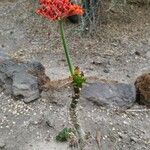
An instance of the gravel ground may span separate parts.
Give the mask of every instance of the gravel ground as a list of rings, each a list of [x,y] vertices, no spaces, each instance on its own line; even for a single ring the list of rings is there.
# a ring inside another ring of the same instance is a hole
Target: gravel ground
[[[70,49],[75,65],[79,65],[87,76],[92,76],[111,80],[111,79],[123,82],[134,83],[136,77],[142,73],[150,71],[150,6],[133,6],[121,13],[107,13],[108,17],[107,24],[102,24],[97,30],[96,34],[92,36],[88,35],[81,35],[81,32],[77,32],[80,26],[76,25],[72,25],[66,21],[65,26]],[[0,96],[0,149],[9,150],[65,150],[70,149],[67,144],[56,143],[54,139],[56,134],[65,126],[72,127],[69,117],[68,107],[71,100],[71,90],[67,87],[52,92],[48,95],[43,93],[43,97],[30,104],[24,104],[21,100],[16,101],[2,92]],[[52,80],[67,78],[68,74],[67,66],[64,57],[63,48],[61,44],[58,27],[56,22],[51,22],[41,17],[37,16],[34,12],[37,6],[34,0],[0,0],[0,49],[7,53],[13,57],[23,60],[31,59],[38,60],[45,66],[47,74]],[[121,112],[96,106],[86,101],[81,101],[78,107],[78,116],[81,126],[85,132],[90,136],[85,147],[86,150],[98,150],[97,144],[95,138],[97,131],[101,132],[101,149],[104,150],[112,149],[117,150],[150,150],[150,111],[144,106],[140,106],[136,103],[131,109]],[[51,125],[45,124],[49,120]]]

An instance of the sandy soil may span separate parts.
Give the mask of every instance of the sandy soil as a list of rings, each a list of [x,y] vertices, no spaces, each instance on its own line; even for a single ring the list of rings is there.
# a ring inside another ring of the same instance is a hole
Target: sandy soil
[[[144,72],[150,72],[150,6],[139,6],[133,5],[121,12],[107,13],[108,17],[107,24],[101,24],[95,35],[81,34],[80,25],[73,25],[66,21],[65,26],[70,49],[75,65],[79,65],[87,76],[95,76],[101,78],[117,80],[117,81],[134,83],[137,76]],[[72,92],[70,88],[65,87],[62,89],[56,90],[48,96],[46,94],[40,99],[30,104],[25,104],[21,101],[15,101],[10,97],[1,92],[0,99],[0,149],[9,150],[65,150],[70,149],[67,143],[64,144],[58,143],[54,140],[56,134],[64,127],[72,126],[69,117],[68,107],[71,100],[70,96]],[[30,59],[38,60],[45,66],[47,75],[53,80],[68,78],[68,72],[67,65],[64,58],[63,48],[61,44],[57,22],[51,22],[41,17],[37,16],[34,12],[37,6],[34,0],[0,0],[0,49],[14,57],[23,60]],[[135,104],[129,111],[121,112],[116,112],[115,110],[98,107],[88,102],[79,102],[78,111],[78,117],[82,127],[85,132],[91,135],[85,149],[88,150],[98,150],[95,137],[97,131],[101,131],[101,144],[102,150],[150,150],[150,110],[142,106]],[[51,127],[46,124],[47,120],[51,122]]]

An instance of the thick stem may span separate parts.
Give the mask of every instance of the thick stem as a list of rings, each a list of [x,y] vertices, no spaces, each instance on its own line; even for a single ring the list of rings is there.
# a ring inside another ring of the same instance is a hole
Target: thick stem
[[[60,29],[61,35],[62,40],[65,53],[66,57],[70,72],[71,76],[75,75],[74,74],[74,69],[71,58],[70,59],[69,49],[68,49],[65,37],[63,24],[63,20],[59,20]]]
[[[85,143],[84,139],[84,135],[78,120],[76,109],[77,109],[78,102],[80,98],[80,89],[78,87],[74,87],[74,97],[73,95],[72,100],[71,102],[69,112],[70,110],[70,116],[72,123],[73,124],[75,129],[77,133],[78,141],[79,148],[80,150],[84,150]]]

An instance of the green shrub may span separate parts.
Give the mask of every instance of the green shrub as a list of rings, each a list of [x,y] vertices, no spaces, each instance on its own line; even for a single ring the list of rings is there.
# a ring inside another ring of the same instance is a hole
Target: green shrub
[[[59,133],[56,137],[56,140],[60,142],[64,142],[69,140],[68,139],[70,138],[71,133],[75,133],[75,131],[73,129],[69,128],[65,128],[60,132]]]

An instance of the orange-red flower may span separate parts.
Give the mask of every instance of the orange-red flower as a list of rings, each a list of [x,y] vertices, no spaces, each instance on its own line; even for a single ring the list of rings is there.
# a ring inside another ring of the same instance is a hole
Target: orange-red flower
[[[41,6],[42,7],[38,9],[37,8],[36,13],[41,15],[51,20],[57,20],[65,18],[69,16],[76,15],[83,15],[83,10],[80,6],[75,4],[70,4],[72,3],[68,0],[39,0],[39,2]]]

